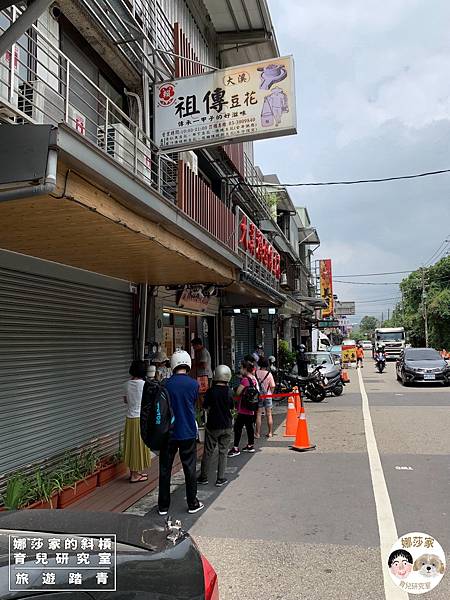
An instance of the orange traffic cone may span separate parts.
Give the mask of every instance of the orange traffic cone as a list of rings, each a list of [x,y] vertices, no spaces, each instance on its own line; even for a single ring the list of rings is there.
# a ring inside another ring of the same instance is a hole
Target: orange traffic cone
[[[303,405],[301,405],[301,410],[300,415],[298,419],[298,424],[295,442],[293,446],[290,447],[291,449],[296,451],[301,452],[312,450],[316,448],[316,445],[312,445],[310,442],[307,425],[306,416],[305,410]]]
[[[341,374],[341,378],[342,382],[347,383],[351,382],[350,381],[350,378],[347,370],[345,369],[343,369]]]
[[[294,397],[290,396],[288,399],[288,405],[286,421],[284,437],[294,437],[296,436],[298,416],[295,403]]]

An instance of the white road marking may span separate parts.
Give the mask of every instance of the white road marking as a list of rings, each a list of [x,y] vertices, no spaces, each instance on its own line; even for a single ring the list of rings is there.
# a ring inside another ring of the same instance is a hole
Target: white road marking
[[[368,398],[364,384],[361,370],[359,370],[358,375],[362,400],[362,409],[368,455],[375,501],[380,541],[380,547],[385,596],[386,600],[408,600],[409,597],[407,593],[395,586],[388,572],[387,565],[387,560],[393,544],[397,541],[398,537],[397,530],[381,462],[371,417]]]

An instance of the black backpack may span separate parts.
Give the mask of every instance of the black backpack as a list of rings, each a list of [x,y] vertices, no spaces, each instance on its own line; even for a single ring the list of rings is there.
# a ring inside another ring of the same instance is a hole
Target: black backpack
[[[153,451],[159,451],[168,441],[174,418],[171,406],[169,393],[164,384],[153,380],[145,381],[142,397],[140,417],[140,427],[141,437],[145,445]]]
[[[250,385],[244,388],[241,395],[241,407],[250,411],[255,411],[258,409],[260,397],[260,392],[258,388],[249,376],[248,379]]]

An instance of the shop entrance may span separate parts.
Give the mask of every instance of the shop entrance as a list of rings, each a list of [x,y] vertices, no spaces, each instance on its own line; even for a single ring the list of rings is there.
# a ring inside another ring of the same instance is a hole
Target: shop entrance
[[[191,340],[196,337],[200,337],[211,355],[212,367],[216,367],[216,320],[214,316],[197,314],[182,312],[171,309],[164,309],[163,316],[163,340],[162,349],[170,357],[174,351],[179,349],[187,351],[192,356]]]

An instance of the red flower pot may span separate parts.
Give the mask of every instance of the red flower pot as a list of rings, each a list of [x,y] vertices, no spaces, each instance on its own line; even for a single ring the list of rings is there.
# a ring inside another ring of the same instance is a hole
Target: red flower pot
[[[61,491],[59,497],[59,508],[62,509],[70,505],[90,493],[97,486],[98,472],[96,472],[82,480],[77,482],[73,487],[66,488]]]
[[[126,473],[127,468],[124,462],[119,463],[106,465],[101,468],[99,472],[98,483],[99,486],[102,486],[109,482]]]

